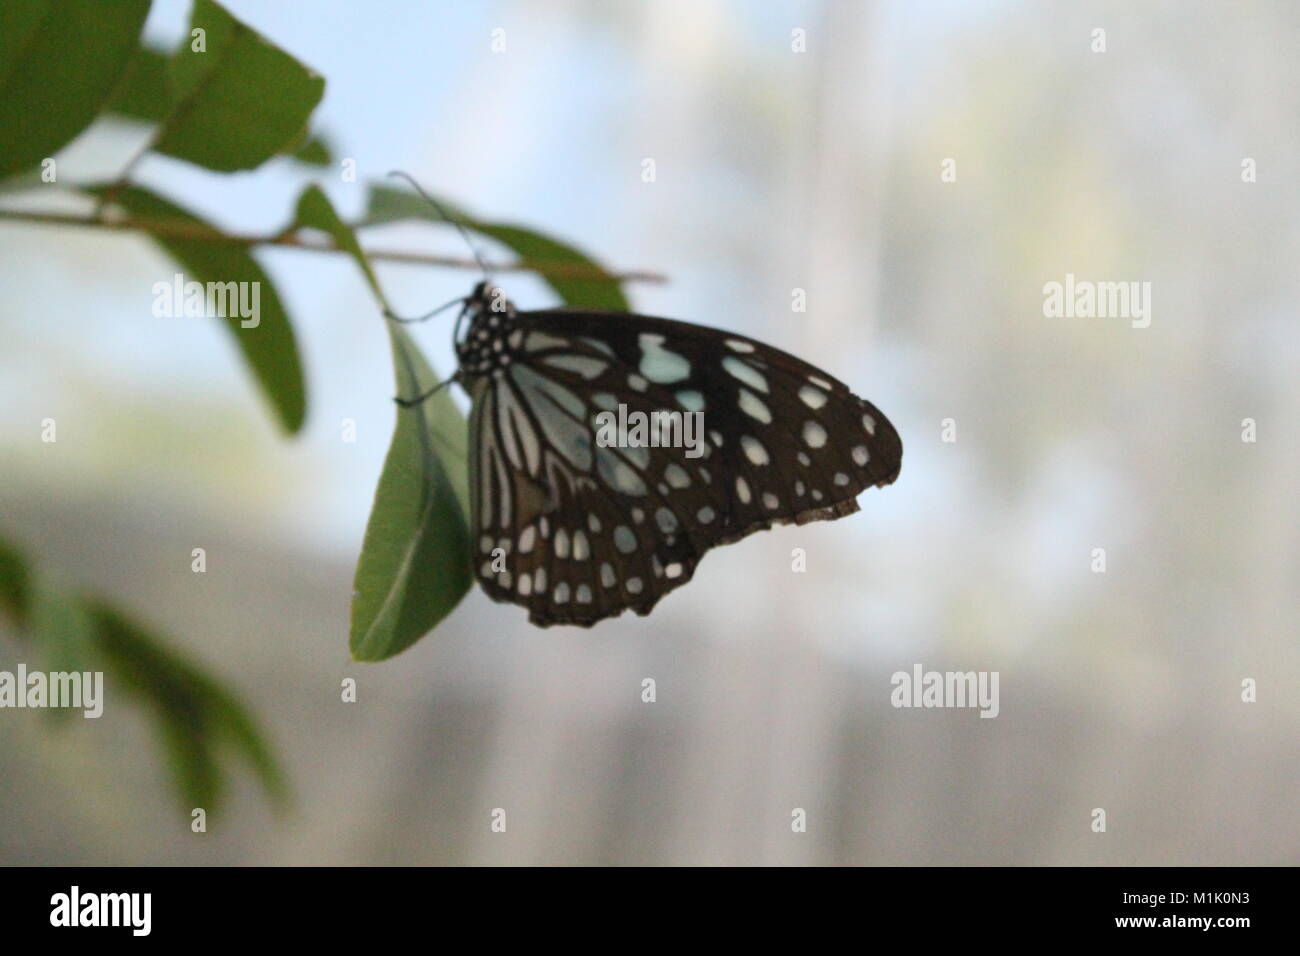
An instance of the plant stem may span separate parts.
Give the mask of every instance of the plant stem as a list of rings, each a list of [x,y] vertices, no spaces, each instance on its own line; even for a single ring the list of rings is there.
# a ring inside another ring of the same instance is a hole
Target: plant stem
[[[142,232],[159,237],[233,245],[249,248],[263,246],[299,249],[314,252],[347,253],[332,242],[309,240],[294,232],[275,234],[247,234],[225,233],[200,224],[171,220],[150,220],[127,217],[111,218],[18,210],[0,210],[0,220]],[[646,271],[610,272],[604,273],[579,263],[520,260],[512,263],[488,265],[493,272],[533,272],[553,278],[608,280],[627,282],[661,283],[666,281],[664,274]],[[366,250],[366,255],[373,260],[411,264],[480,270],[479,264],[472,259],[393,250]]]

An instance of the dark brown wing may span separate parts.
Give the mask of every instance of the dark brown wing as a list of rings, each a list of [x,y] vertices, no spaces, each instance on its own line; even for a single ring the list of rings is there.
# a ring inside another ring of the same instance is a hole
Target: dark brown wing
[[[490,597],[526,605],[533,623],[588,625],[630,609],[646,615],[663,595],[688,581],[706,550],[780,523],[836,518],[857,511],[856,496],[867,487],[894,482],[901,466],[901,439],[885,417],[835,378],[787,353],[739,335],[670,320],[615,313],[550,310],[517,313],[518,347],[504,373],[472,381],[471,479],[476,575]],[[610,420],[602,412],[633,425],[638,414],[675,426],[658,447],[607,445]]]

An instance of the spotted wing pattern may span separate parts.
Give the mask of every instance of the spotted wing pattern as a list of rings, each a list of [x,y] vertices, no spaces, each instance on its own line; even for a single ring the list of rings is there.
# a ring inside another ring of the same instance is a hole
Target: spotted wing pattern
[[[690,580],[704,552],[775,524],[837,518],[858,511],[856,498],[865,488],[893,483],[901,466],[902,442],[888,419],[835,378],[791,355],[748,338],[683,322],[633,315],[574,310],[512,311],[481,331],[483,361],[462,378],[471,394],[471,494],[476,576],[491,598],[526,605],[533,623],[588,626],[629,609],[647,615],[661,597]]]

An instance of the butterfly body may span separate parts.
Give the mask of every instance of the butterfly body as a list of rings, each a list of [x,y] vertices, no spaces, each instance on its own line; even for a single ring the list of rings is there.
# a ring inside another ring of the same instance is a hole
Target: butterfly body
[[[886,486],[898,477],[902,448],[897,432],[881,413],[822,370],[752,339],[689,323],[629,314],[567,309],[517,311],[497,288],[481,282],[467,300],[454,337],[459,366],[455,379],[470,393],[470,514],[475,577],[492,599],[525,605],[534,624],[588,626],[629,609],[647,615],[663,595],[687,582],[706,551],[778,524],[838,518],[858,510],[856,496],[870,485]],[[614,435],[613,422],[650,421],[649,439],[638,442],[632,430]]]

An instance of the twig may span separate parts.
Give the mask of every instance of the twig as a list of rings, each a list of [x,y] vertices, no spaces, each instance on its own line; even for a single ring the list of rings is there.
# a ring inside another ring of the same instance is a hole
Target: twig
[[[315,252],[346,253],[331,241],[308,240],[296,232],[273,234],[248,234],[226,233],[201,224],[175,220],[153,220],[133,218],[100,218],[78,215],[18,210],[0,210],[0,220],[85,227],[122,231],[137,231],[160,237],[240,246],[247,248],[262,246],[292,248]],[[492,272],[534,272],[548,277],[581,280],[612,280],[623,282],[662,283],[668,281],[663,274],[649,271],[603,272],[581,263],[520,260],[512,263],[488,264]],[[368,249],[365,254],[371,259],[379,261],[479,270],[479,264],[471,259],[394,250]]]

